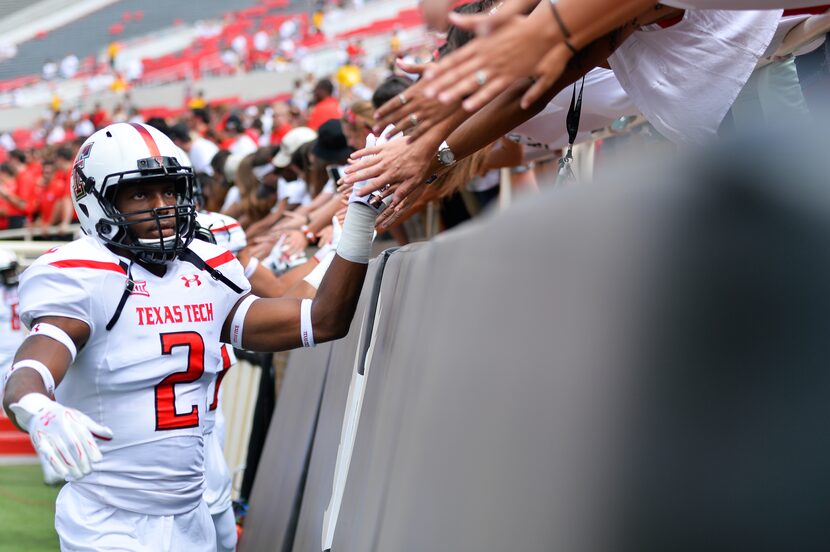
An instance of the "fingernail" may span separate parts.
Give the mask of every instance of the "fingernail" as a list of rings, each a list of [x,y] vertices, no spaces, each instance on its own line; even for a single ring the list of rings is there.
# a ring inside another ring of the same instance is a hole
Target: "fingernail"
[[[424,71],[423,76],[423,78],[428,79],[429,79],[433,78],[434,74],[434,69],[430,68],[428,68]]]
[[[467,100],[463,102],[462,107],[463,107],[465,111],[473,111],[475,106],[474,107],[474,103],[468,100]]]
[[[433,88],[426,88],[424,91],[424,95],[428,98],[434,98],[436,94],[436,90]]]
[[[447,104],[450,103],[451,99],[451,95],[445,92],[438,95],[438,100],[443,103]]]

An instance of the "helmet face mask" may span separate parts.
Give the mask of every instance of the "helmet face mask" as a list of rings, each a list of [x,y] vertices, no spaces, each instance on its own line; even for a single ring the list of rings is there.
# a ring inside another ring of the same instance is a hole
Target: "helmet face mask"
[[[89,138],[80,151],[73,172],[73,202],[84,232],[96,235],[106,243],[129,252],[140,261],[152,264],[163,264],[173,260],[184,251],[194,238],[196,212],[193,199],[194,174],[191,168],[182,165],[177,157],[180,151],[161,133],[144,125],[120,123],[103,129]],[[176,204],[149,209],[121,212],[116,206],[116,198],[122,188],[172,183],[175,189]],[[155,229],[154,238],[143,238],[138,228],[149,228]],[[160,154],[148,156],[147,135],[155,140],[149,153]],[[172,236],[164,237],[162,230],[172,228],[176,231]],[[112,161],[113,156],[121,158]]]

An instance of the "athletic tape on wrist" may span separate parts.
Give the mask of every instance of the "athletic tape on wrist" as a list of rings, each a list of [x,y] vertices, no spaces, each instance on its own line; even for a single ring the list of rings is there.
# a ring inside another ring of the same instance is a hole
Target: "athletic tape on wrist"
[[[244,276],[249,279],[253,275],[260,263],[259,259],[255,257],[251,257],[244,269]]]
[[[361,203],[351,203],[348,207],[341,238],[337,248],[337,254],[345,260],[356,263],[368,264],[371,253],[373,236],[376,217],[376,212],[370,207]]]
[[[24,368],[29,368],[38,372],[49,395],[54,395],[55,389],[55,382],[52,374],[46,366],[42,362],[32,359],[25,359],[17,362],[12,365],[10,370],[6,374],[4,380],[4,387],[5,387],[10,377],[18,370]]]
[[[242,341],[244,320],[247,313],[253,302],[259,298],[253,295],[249,295],[243,299],[236,311],[233,318],[230,330],[230,344],[237,348],[242,348]]]
[[[77,349],[73,341],[67,333],[59,327],[46,323],[37,323],[32,329],[29,336],[37,336],[39,335],[48,337],[61,343],[68,349],[73,363],[77,354]]]
[[[315,345],[313,334],[311,315],[312,299],[304,299],[301,303],[301,340],[304,347],[314,347]]]

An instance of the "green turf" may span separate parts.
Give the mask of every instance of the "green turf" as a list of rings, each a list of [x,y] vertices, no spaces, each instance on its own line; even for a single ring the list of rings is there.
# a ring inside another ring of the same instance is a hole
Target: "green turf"
[[[24,465],[22,466],[0,466],[0,552],[53,552],[59,550],[58,540],[54,528],[54,505],[59,489],[46,486],[43,482],[43,475],[39,465]]]

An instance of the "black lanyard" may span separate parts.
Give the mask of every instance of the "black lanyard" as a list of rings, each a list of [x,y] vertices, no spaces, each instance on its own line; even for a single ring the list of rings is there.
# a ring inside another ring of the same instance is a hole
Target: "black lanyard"
[[[583,76],[580,87],[578,98],[576,91],[576,82],[574,85],[573,94],[566,120],[566,126],[569,138],[569,151],[575,143],[579,130],[581,115],[585,76]]]
[[[569,144],[566,153],[559,161],[559,171],[556,181],[556,186],[576,181],[576,179],[571,167],[571,162],[573,159],[573,154],[572,149],[578,135],[580,123],[585,78],[583,76],[578,96],[576,82],[574,85],[572,98],[569,110],[566,119],[566,127],[569,139]]]

